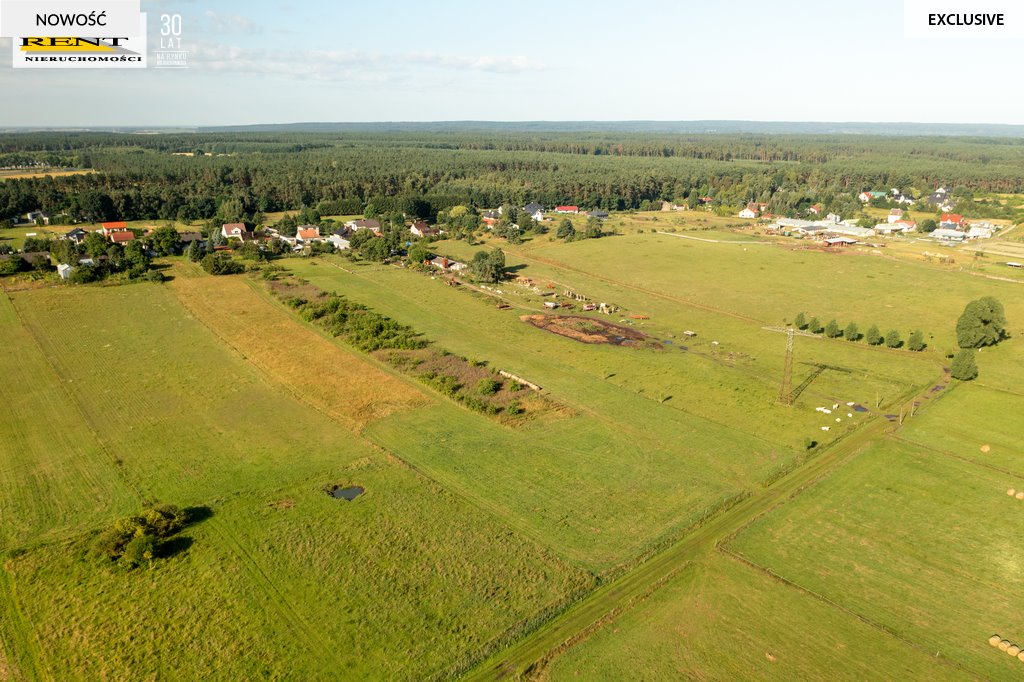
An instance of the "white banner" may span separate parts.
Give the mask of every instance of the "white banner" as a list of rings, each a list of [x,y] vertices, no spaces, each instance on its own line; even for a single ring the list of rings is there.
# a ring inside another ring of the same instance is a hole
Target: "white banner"
[[[904,0],[904,35],[908,38],[938,38],[946,40],[961,38],[1024,38],[1024,4],[1017,0],[962,0],[958,2],[946,0]]]
[[[140,11],[140,0],[0,0],[0,36],[18,38],[23,36],[52,37],[76,36],[81,37],[137,37]]]

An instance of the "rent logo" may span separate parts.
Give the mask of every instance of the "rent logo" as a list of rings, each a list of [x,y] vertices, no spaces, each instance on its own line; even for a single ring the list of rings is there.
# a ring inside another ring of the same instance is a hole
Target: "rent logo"
[[[14,68],[146,68],[146,16],[143,12],[140,16],[140,27],[138,36],[132,37],[119,36],[107,37],[23,37],[12,41],[13,47],[12,61]]]

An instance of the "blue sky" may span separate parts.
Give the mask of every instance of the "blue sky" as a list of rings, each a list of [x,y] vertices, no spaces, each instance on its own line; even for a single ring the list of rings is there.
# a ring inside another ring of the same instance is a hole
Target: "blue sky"
[[[380,0],[294,3],[185,0],[141,0],[149,15],[151,51],[158,40],[158,16],[166,11],[183,15],[183,48],[190,50],[191,69],[183,71],[50,71],[10,69],[10,40],[0,39],[0,85],[6,101],[20,104],[0,108],[0,125],[203,125],[319,121],[722,119],[1024,123],[1024,99],[1011,74],[1024,55],[1024,42],[904,40],[901,0],[811,3],[780,0],[770,3],[741,0],[522,1],[511,3]]]

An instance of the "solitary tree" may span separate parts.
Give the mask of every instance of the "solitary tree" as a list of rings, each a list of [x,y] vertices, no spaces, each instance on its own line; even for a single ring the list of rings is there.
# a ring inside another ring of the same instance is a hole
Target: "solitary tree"
[[[985,297],[968,303],[958,321],[956,328],[958,344],[961,348],[977,348],[993,345],[1006,337],[1006,322],[1004,310],[1002,304],[993,297]]]
[[[812,317],[809,321],[807,325],[807,330],[814,334],[821,333],[823,330],[822,326],[817,317]]]
[[[900,348],[903,344],[900,334],[897,330],[890,330],[885,337],[885,344],[890,348]]]
[[[866,342],[870,345],[878,345],[882,344],[884,340],[877,325],[871,325],[866,333]]]
[[[829,338],[836,338],[840,336],[843,332],[835,319],[831,319],[826,325],[824,329],[825,335]]]
[[[861,337],[857,323],[851,322],[846,327],[842,335],[849,341],[858,341]]]
[[[567,217],[560,222],[560,223],[556,233],[557,238],[571,241],[576,236],[576,231],[571,221]]]
[[[922,232],[929,233],[933,232],[937,228],[937,224],[935,220],[931,219],[926,219],[921,223],[920,228]]]
[[[481,251],[476,253],[470,264],[470,271],[477,280],[493,283],[500,281],[504,277],[505,265],[505,260],[504,253],[499,249],[489,252]]]
[[[908,349],[912,351],[919,352],[923,351],[928,346],[925,342],[923,333],[919,330],[915,330],[911,334],[908,340],[907,345]]]
[[[953,378],[963,381],[969,381],[975,379],[978,375],[978,369],[975,358],[975,351],[972,349],[961,349],[953,359],[951,370],[951,374]]]
[[[798,313],[793,322],[793,326],[797,328],[802,330],[807,328],[807,322],[806,317],[804,312]]]

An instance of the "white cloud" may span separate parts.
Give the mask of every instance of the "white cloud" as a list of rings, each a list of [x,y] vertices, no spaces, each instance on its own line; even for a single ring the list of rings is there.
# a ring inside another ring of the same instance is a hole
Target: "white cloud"
[[[244,16],[236,14],[220,14],[212,10],[206,10],[203,14],[207,21],[207,27],[210,31],[218,33],[237,33],[250,34],[261,33],[263,29],[248,18]]]
[[[372,53],[359,50],[295,50],[230,46],[204,42],[194,42],[191,63],[197,68],[213,71],[285,76],[296,78],[337,81],[370,82],[394,82],[405,79],[412,69],[431,69],[442,72],[458,72],[473,71],[506,74],[543,70],[547,67],[542,63],[523,56],[468,56],[418,52],[394,54]]]

